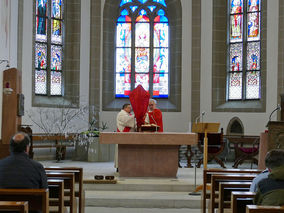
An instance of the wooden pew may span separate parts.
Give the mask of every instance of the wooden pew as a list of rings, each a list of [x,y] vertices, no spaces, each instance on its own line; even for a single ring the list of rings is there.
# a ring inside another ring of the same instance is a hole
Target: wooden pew
[[[83,189],[83,168],[77,167],[45,167],[45,170],[48,171],[66,172],[69,173],[71,172],[74,173],[75,177],[75,183],[78,184],[78,190],[79,191],[75,190],[75,197],[78,197],[79,201],[79,213],[84,213],[85,211],[85,195]]]
[[[26,201],[0,201],[0,212],[5,212],[16,211],[22,213],[28,213],[28,202]]]
[[[48,180],[49,196],[49,206],[51,207],[56,206],[58,209],[57,213],[63,213],[64,211],[64,180],[50,179]],[[52,211],[52,209],[49,210]]]
[[[64,206],[69,206],[70,208],[70,213],[76,212],[75,192],[75,177],[74,173],[64,173],[58,172],[46,171],[46,173],[48,180],[53,179],[59,179],[64,180],[64,190],[69,192],[68,195],[68,200],[64,200]]]
[[[215,207],[218,207],[218,203],[216,203],[215,199],[217,198],[216,193],[219,189],[219,182],[226,181],[249,181],[255,178],[256,176],[256,174],[223,174],[219,173],[221,174],[213,174],[211,177],[211,185],[210,202],[209,211],[210,213],[214,213],[215,209]]]
[[[49,211],[49,193],[48,189],[0,189],[0,200],[3,201],[28,201],[30,211],[37,211],[39,210],[43,212],[41,213],[48,213]]]
[[[219,209],[219,213],[224,213],[224,208],[230,208],[231,206],[231,192],[234,191],[249,191],[250,186],[252,182],[220,182],[219,185],[219,198],[218,196],[219,203],[218,205]]]
[[[284,212],[284,206],[267,206],[251,205],[247,205],[246,208],[246,213],[280,213]]]
[[[206,199],[208,199],[210,198],[210,194],[207,194],[207,191],[210,186],[209,184],[211,183],[211,178],[212,174],[225,173],[241,174],[243,173],[254,174],[258,174],[262,172],[262,170],[252,169],[224,169],[216,168],[212,168],[210,169],[204,169],[203,172],[203,179],[202,198],[202,213],[205,213],[206,211]]]
[[[231,212],[234,213],[240,213],[242,212],[240,202],[242,200],[239,200],[243,198],[245,199],[249,199],[247,198],[253,199],[255,195],[255,192],[241,192],[233,191],[231,194]]]

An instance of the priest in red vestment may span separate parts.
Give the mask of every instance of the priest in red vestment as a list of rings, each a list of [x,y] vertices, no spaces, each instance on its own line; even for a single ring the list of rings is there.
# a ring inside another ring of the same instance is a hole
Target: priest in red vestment
[[[158,132],[163,132],[163,126],[162,113],[160,109],[156,108],[157,103],[156,100],[152,99],[150,99],[149,102],[149,111],[147,112],[145,121],[146,123],[155,124],[159,126],[159,128]]]

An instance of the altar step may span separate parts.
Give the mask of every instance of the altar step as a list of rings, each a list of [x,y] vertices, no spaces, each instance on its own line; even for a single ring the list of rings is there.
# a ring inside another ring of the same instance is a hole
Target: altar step
[[[85,193],[85,203],[86,207],[112,207],[135,208],[156,208],[173,209],[180,208],[201,209],[201,196],[192,196],[188,195],[188,192],[169,192],[163,191],[159,192],[155,191],[94,191],[86,190]]]
[[[85,213],[95,213],[93,212],[102,213],[199,213],[202,211],[199,209],[190,209],[186,208],[176,209],[178,208],[173,209],[155,208],[134,208],[112,207],[85,207]]]
[[[190,192],[194,191],[195,187],[191,182],[193,181],[184,181],[173,179],[174,180],[152,179],[148,180],[136,179],[129,179],[127,180],[120,180],[115,184],[92,184],[91,182],[92,180],[87,181],[89,180],[84,181],[84,189],[88,191],[146,191],[167,192]],[[197,180],[197,185],[201,185],[202,184],[201,180]]]

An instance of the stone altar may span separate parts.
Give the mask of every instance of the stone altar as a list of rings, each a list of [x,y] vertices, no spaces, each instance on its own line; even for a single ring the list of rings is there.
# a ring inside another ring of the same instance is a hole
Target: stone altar
[[[197,133],[180,133],[158,132],[102,132],[100,135],[100,144],[118,144],[118,167],[120,176],[127,177],[176,177],[178,166],[178,151],[180,145],[190,145],[197,144]]]

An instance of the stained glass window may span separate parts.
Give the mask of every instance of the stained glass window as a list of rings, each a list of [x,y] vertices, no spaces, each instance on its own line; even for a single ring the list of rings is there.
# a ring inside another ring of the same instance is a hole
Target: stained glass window
[[[260,80],[261,72],[261,67],[260,63],[261,59],[261,42],[260,44],[261,36],[261,28],[260,30],[261,22],[261,0],[229,0],[229,9],[230,13],[228,18],[229,22],[228,46],[229,50],[228,61],[227,100],[252,100],[261,98],[261,84]]]
[[[35,71],[34,90],[36,95],[62,95],[62,69],[63,47],[63,32],[64,28],[63,21],[64,13],[63,6],[63,0],[35,0],[36,11],[35,16],[36,21],[35,40]]]
[[[145,90],[149,91],[152,97],[159,98],[168,98],[169,92],[169,26],[167,14],[167,6],[164,0],[121,0],[116,27],[116,64],[115,68],[116,76],[116,82],[115,91],[116,97],[129,97],[130,90],[132,90],[140,84]]]

